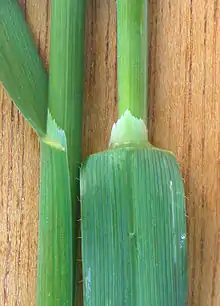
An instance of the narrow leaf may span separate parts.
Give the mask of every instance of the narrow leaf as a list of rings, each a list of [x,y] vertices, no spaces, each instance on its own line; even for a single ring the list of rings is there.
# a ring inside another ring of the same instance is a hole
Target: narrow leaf
[[[39,136],[43,136],[46,132],[47,107],[48,93],[48,81],[46,72],[44,70],[42,62],[38,54],[29,30],[26,23],[21,9],[17,1],[18,0],[1,0],[0,5],[0,80],[10,96],[22,113],[27,121],[31,124]]]

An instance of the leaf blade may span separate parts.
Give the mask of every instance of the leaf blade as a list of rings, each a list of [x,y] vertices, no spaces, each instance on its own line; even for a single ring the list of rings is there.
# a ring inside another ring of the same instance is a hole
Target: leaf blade
[[[84,289],[84,305],[168,305],[186,305],[187,287],[186,244],[185,207],[182,181],[176,161],[172,154],[149,147],[145,149],[134,150],[130,149],[119,149],[96,154],[88,158],[82,169],[81,176],[82,220],[83,263]],[[177,181],[171,185],[171,181]]]
[[[0,80],[8,93],[19,109],[25,118],[35,130],[40,137],[46,134],[46,128],[48,96],[48,78],[43,66],[42,62],[38,54],[29,30],[20,7],[16,0],[2,0],[0,6]]]

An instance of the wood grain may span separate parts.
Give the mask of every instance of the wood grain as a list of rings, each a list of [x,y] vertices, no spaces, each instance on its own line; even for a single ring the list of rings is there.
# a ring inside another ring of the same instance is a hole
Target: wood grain
[[[186,194],[187,206],[189,264],[189,306],[220,306],[220,95],[220,2],[216,0],[175,0],[149,0],[149,7],[149,133],[151,142],[159,147],[172,150],[177,156],[183,175]],[[36,136],[24,121],[9,99],[4,91],[0,87],[0,172],[0,305],[8,306],[17,305],[25,306],[35,305],[35,299],[39,178],[39,148]],[[86,28],[84,134],[83,156],[106,149],[112,124],[117,116],[116,41],[115,32],[115,1],[109,0],[88,0]],[[49,10],[50,4],[47,0],[22,0],[27,19],[46,65],[48,61]],[[80,292],[78,306],[82,306],[81,296]],[[79,289],[81,283],[79,278]]]

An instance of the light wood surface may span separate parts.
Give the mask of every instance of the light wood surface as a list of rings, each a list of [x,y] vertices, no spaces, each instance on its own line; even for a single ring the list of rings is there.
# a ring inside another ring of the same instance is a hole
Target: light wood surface
[[[189,306],[220,306],[220,2],[216,0],[149,0],[149,7],[149,133],[151,142],[159,147],[171,150],[175,153],[180,164],[184,180],[187,204],[188,244],[189,256]],[[7,306],[19,305],[24,306],[35,305],[38,214],[39,178],[39,147],[37,137],[13,105],[0,86],[0,245],[0,305]],[[116,54],[115,19],[115,0],[90,0],[87,7],[86,38],[85,91],[83,156],[106,149],[112,124],[117,117]],[[21,0],[25,14],[46,67],[48,67],[50,3],[46,0]],[[80,292],[78,306],[82,306],[81,296]],[[82,284],[79,278],[79,290]]]

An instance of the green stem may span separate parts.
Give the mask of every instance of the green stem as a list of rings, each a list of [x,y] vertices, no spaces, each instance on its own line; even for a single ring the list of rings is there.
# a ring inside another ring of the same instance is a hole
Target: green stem
[[[81,138],[82,116],[83,95],[84,85],[84,41],[85,15],[86,0],[67,0],[63,1],[57,0],[53,0],[52,4],[51,31],[50,71],[49,90],[49,111],[59,127],[64,130],[67,140],[68,158],[71,180],[71,191],[73,191],[73,198],[75,203],[75,184],[76,174],[78,170],[75,165],[80,163],[81,153]]]
[[[84,83],[84,46],[85,18],[86,0],[67,0],[63,1],[57,0],[53,0],[52,4],[51,31],[50,71],[49,90],[49,110],[56,123],[65,133],[67,144],[67,153],[69,170],[72,205],[72,214],[73,222],[72,241],[69,241],[69,244],[73,243],[73,256],[72,260],[73,266],[73,300],[76,300],[77,274],[76,258],[77,254],[76,247],[76,231],[77,199],[79,195],[79,167],[81,159],[82,114]],[[67,218],[72,216],[66,216]]]
[[[39,246],[38,279],[38,305],[47,306],[57,306],[61,305],[72,306],[72,301],[75,306],[77,285],[76,242],[76,232],[77,198],[79,195],[79,169],[81,157],[82,112],[84,81],[84,37],[86,0],[52,0],[51,30],[50,67],[49,90],[49,100],[47,128],[47,136],[41,139],[42,143],[42,157],[41,166],[42,178],[40,210]],[[51,186],[56,186],[57,190],[57,196],[52,198],[49,194],[54,192]],[[40,251],[47,248],[48,241],[51,241],[52,246],[47,253]],[[70,210],[67,195],[70,194],[72,206]],[[45,177],[51,177],[52,181],[47,184]],[[62,163],[63,173],[57,163]],[[68,185],[68,181],[70,186],[68,190],[63,184]],[[50,265],[47,270],[46,263],[48,260]],[[48,161],[48,166],[45,165],[44,159]],[[48,195],[45,195],[45,189],[48,189]],[[46,204],[45,196],[50,200]],[[66,219],[66,227],[63,222]],[[48,298],[49,293],[52,295]],[[51,172],[50,176],[47,172]],[[46,210],[45,205],[48,206]],[[44,278],[40,277],[42,274]]]
[[[72,209],[70,189],[69,178],[69,172],[66,151],[62,151],[41,140],[41,177],[39,223],[38,263],[37,292],[37,306],[61,306],[59,305],[73,306],[73,278],[72,269],[73,265],[72,256],[73,249],[72,238]],[[62,142],[65,146],[65,135]],[[56,129],[53,131],[56,133]]]
[[[148,29],[147,24],[147,0],[117,0],[117,41],[118,81],[118,106],[119,118],[128,109],[133,116],[144,119],[146,120],[147,112],[146,113],[147,105],[147,95],[148,73],[148,52],[147,33]]]

